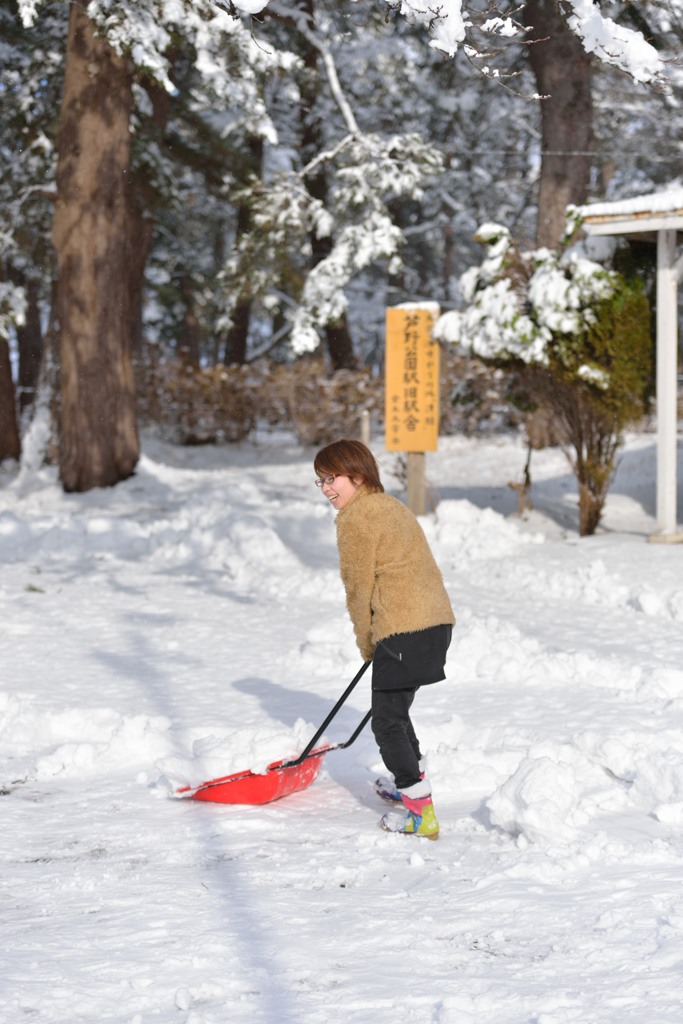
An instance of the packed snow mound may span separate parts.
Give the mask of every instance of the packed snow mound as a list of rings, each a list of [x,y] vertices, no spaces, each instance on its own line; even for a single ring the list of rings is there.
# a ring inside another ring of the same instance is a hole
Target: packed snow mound
[[[256,774],[264,774],[270,764],[280,760],[297,757],[315,733],[315,727],[299,718],[291,729],[276,725],[269,725],[254,729],[244,729],[233,731],[221,737],[210,735],[195,739],[191,744],[191,751],[186,755],[178,754],[160,759],[156,764],[156,768],[161,774],[157,782],[159,789],[171,795],[181,795],[177,791],[186,787],[193,789],[206,782],[242,771],[250,771]]]
[[[683,592],[680,588],[664,589],[641,583],[628,585],[613,571],[607,568],[603,558],[596,558],[586,564],[558,569],[546,569],[535,560],[532,564],[502,563],[497,571],[501,581],[515,582],[521,591],[530,596],[561,601],[572,604],[578,602],[591,606],[609,608],[624,608],[656,618],[670,619],[676,622],[683,622]]]
[[[472,615],[469,609],[464,609],[459,615],[449,654],[448,672],[460,681],[474,680],[506,686],[510,694],[536,688],[540,692],[566,687],[576,689],[583,687],[633,692],[642,687],[657,687],[674,688],[678,685],[670,670],[661,670],[661,674],[646,677],[640,667],[612,657],[596,657],[585,651],[556,651],[507,622],[492,615],[486,618]]]
[[[30,528],[11,511],[0,512],[0,560],[17,562],[27,558],[54,561],[69,557],[75,559],[109,556],[122,560],[147,560],[160,567],[179,567],[190,565],[212,569],[234,566],[260,568],[277,566],[281,569],[297,567],[300,561],[287,547],[263,515],[225,510],[219,502],[187,507],[172,511],[167,510],[155,517],[138,521],[115,515],[78,513],[35,517]]]
[[[543,753],[540,749],[522,760],[515,772],[486,802],[491,823],[516,836],[523,836],[529,841],[547,845],[557,845],[563,842],[570,842],[576,838],[578,828],[587,822],[588,816],[582,805],[585,794],[595,789],[605,788],[603,771],[590,763],[576,748],[565,745]]]
[[[627,603],[635,610],[653,617],[669,618],[678,623],[683,623],[683,589],[673,589],[669,591],[656,591],[649,584],[634,587],[630,592]]]
[[[179,738],[173,734],[171,721],[164,716],[123,715],[110,708],[66,708],[58,710],[37,709],[30,695],[10,695],[0,691],[0,743],[15,764],[15,774],[37,779],[136,770],[143,779],[156,770],[162,774],[155,784],[163,790],[173,792],[181,786],[195,787],[206,781],[242,770],[264,773],[273,761],[297,757],[315,732],[315,726],[299,718],[291,729],[278,724],[227,731],[220,735],[205,729],[196,729],[187,737]],[[189,753],[177,752],[184,743],[189,745]]]
[[[456,501],[450,500],[440,502],[432,518],[421,521],[429,542],[453,565],[458,566],[481,560],[494,560],[512,554],[528,545],[543,544],[545,537],[539,533],[532,533],[490,508],[481,509],[465,499]]]
[[[12,758],[16,776],[24,774],[33,778],[44,779],[59,776],[70,777],[147,767],[170,748],[169,733],[171,722],[166,716],[124,715],[111,708],[73,707],[51,710],[36,704],[30,695],[16,695],[0,692],[0,744]]]
[[[553,762],[548,758],[534,759],[526,758],[516,772],[487,802],[491,823],[514,835],[527,834],[531,839],[545,837],[550,835],[561,836],[567,833],[569,816],[576,803],[576,782],[570,765]]]
[[[579,738],[579,746],[593,759],[602,763],[612,777],[624,783],[628,805],[669,824],[683,825],[683,732],[679,729],[670,729],[655,733],[644,730],[634,730],[605,735],[589,732]]]
[[[0,558],[4,561],[20,561],[31,548],[33,532],[24,519],[19,517],[12,510],[3,510],[0,514]]]
[[[679,728],[656,733],[644,730],[624,731],[618,735],[588,731],[565,744],[546,743],[532,746],[508,779],[502,782],[486,802],[491,824],[526,842],[535,843],[542,849],[585,842],[585,826],[600,821],[605,815],[638,811],[669,825],[683,826],[683,733]]]

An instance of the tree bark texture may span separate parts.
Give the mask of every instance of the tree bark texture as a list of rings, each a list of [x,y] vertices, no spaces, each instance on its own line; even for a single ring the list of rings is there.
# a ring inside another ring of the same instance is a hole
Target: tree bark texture
[[[15,398],[15,394],[11,368],[9,345],[5,337],[0,336],[0,461],[6,458],[18,459],[21,453],[20,438],[18,427]]]
[[[541,100],[542,126],[542,160],[539,189],[536,243],[538,247],[557,248],[564,234],[567,206],[571,204],[582,205],[587,198],[593,146],[593,112],[591,82],[591,57],[585,51],[580,41],[570,30],[556,0],[528,0],[524,12],[524,19],[530,30],[528,34],[530,62],[535,75],[539,94],[548,98]]]
[[[251,303],[248,299],[237,303],[232,315],[233,322],[226,339],[222,361],[225,365],[238,364],[242,365],[246,362],[248,337],[251,318]]]
[[[63,103],[61,111],[57,181],[57,198],[53,230],[58,269],[57,302],[61,392],[60,448],[60,475],[65,491],[84,491],[94,487],[114,485],[132,474],[139,457],[139,441],[136,423],[134,378],[131,359],[128,257],[127,179],[130,157],[131,74],[127,65],[100,36],[80,5],[71,6]]]
[[[19,363],[19,407],[22,412],[33,404],[37,388],[43,351],[43,338],[40,314],[39,297],[40,283],[32,278],[25,282],[27,301],[25,325],[16,328]]]

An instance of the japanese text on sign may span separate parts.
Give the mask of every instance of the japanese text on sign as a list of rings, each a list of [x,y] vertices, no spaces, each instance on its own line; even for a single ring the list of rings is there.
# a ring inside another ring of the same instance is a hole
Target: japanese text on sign
[[[439,347],[430,336],[435,314],[429,309],[394,307],[386,310],[386,357],[385,436],[387,450],[413,452],[436,451],[438,444],[439,406]]]

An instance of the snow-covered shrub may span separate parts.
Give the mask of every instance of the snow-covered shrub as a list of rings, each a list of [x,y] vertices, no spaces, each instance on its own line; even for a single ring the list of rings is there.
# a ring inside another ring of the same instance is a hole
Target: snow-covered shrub
[[[462,292],[468,304],[464,311],[445,314],[436,324],[435,336],[512,373],[511,396],[526,410],[541,408],[549,410],[579,485],[580,534],[585,535],[596,531],[615,466],[615,459],[624,426],[644,416],[651,390],[651,361],[650,308],[641,277],[613,269],[620,255],[612,243],[601,251],[599,263],[586,242],[575,244],[558,253],[543,248],[529,253],[517,249],[504,226],[489,224],[479,230],[478,238],[488,249],[482,266],[469,269],[461,279]]]
[[[290,325],[289,343],[293,354],[303,355],[317,350],[325,327],[338,323],[346,313],[349,300],[347,292],[350,282],[366,269],[381,263],[397,270],[405,237],[394,219],[398,200],[421,200],[426,185],[442,172],[442,155],[415,133],[390,136],[353,132],[305,169],[283,171],[266,181],[253,177],[236,197],[249,208],[251,229],[238,236],[219,277],[220,330],[230,329],[237,304],[246,300],[264,305],[271,312],[281,306],[284,318]],[[315,194],[309,182],[319,163],[327,182],[325,203]],[[325,239],[325,246],[313,245]]]

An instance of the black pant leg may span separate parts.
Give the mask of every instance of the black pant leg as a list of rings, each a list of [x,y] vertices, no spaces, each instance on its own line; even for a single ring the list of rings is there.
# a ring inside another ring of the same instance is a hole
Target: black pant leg
[[[420,752],[419,743],[409,713],[417,689],[403,689],[401,690],[372,690],[372,715],[371,722],[373,733],[378,744],[381,756],[387,768],[394,776],[398,789],[404,789],[420,781],[420,771],[419,766]]]

